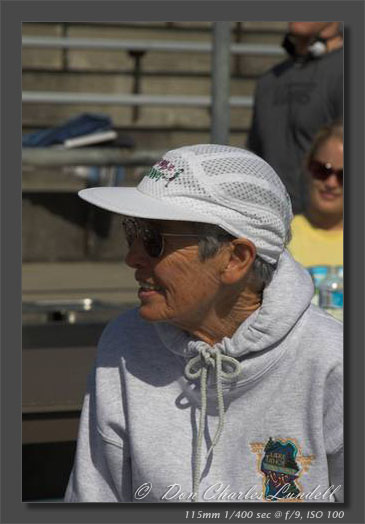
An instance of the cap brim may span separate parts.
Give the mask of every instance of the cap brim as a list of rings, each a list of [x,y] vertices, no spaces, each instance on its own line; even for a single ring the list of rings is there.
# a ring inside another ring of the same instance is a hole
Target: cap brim
[[[143,193],[136,188],[126,187],[98,187],[80,190],[78,194],[82,199],[103,209],[123,215],[139,218],[165,220],[175,220],[193,222],[199,222],[215,224],[219,225],[217,221],[204,215],[151,196]]]

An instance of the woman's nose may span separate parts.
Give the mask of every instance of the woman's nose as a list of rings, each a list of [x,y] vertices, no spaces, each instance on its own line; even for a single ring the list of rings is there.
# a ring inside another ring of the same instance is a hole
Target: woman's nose
[[[141,238],[136,238],[131,245],[126,256],[125,261],[127,265],[133,268],[137,268],[145,266],[148,262],[148,256],[143,245]]]
[[[338,187],[340,184],[337,175],[334,173],[327,177],[327,178],[325,181],[326,186],[331,188]]]

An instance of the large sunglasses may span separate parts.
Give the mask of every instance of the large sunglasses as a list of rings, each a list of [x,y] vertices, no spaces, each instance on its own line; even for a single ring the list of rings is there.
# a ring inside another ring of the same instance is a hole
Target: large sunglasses
[[[312,160],[309,164],[308,168],[313,177],[316,179],[324,181],[330,176],[334,174],[336,175],[339,184],[343,185],[343,168],[335,170],[330,163],[324,163],[314,160]]]
[[[162,233],[150,225],[139,220],[127,218],[122,221],[122,223],[128,245],[130,248],[137,238],[141,238],[145,250],[150,257],[157,258],[162,256],[165,246],[164,237],[201,237],[201,235],[195,234]]]

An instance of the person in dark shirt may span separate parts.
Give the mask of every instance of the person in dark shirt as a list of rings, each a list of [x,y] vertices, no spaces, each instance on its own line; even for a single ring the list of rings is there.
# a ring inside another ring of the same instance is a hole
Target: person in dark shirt
[[[284,40],[283,45],[289,55],[287,59],[264,74],[257,82],[252,123],[248,138],[247,147],[272,165],[285,184],[291,198],[294,215],[303,212],[304,206],[305,185],[302,170],[303,160],[312,142],[314,136],[322,126],[336,120],[343,120],[343,41],[340,22],[289,22],[289,31]]]

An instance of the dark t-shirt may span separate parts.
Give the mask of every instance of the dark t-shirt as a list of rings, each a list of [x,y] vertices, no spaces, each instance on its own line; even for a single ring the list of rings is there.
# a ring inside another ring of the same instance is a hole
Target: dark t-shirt
[[[259,79],[256,87],[254,111],[252,124],[248,139],[248,148],[265,159],[277,172],[286,186],[292,200],[294,213],[303,212],[305,187],[303,177],[303,164],[305,154],[308,150],[314,136],[321,126],[332,121],[342,119],[343,115],[343,50],[339,49],[324,55],[320,58],[314,58],[302,63],[289,59],[276,66]]]

